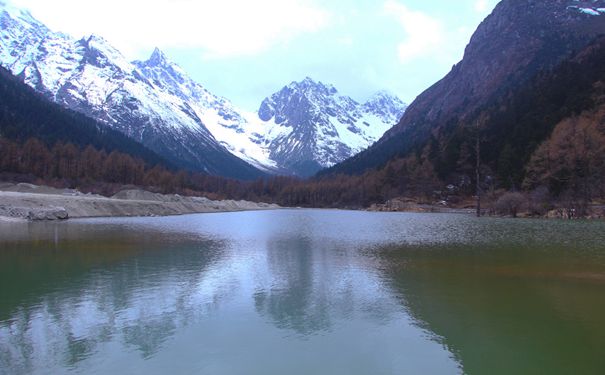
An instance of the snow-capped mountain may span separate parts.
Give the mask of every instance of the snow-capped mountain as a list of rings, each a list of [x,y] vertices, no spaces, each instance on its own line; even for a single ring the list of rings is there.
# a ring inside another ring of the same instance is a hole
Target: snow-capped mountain
[[[362,105],[345,96],[340,96],[333,87],[309,79],[289,85],[263,102],[257,114],[237,109],[229,100],[216,96],[194,81],[178,66],[170,60],[157,48],[148,60],[131,62],[101,37],[94,35],[79,40],[49,29],[26,12],[0,2],[0,64],[55,102],[93,117],[126,134],[181,167],[237,178],[255,178],[263,172],[306,175],[341,161],[368,147],[398,121],[406,107],[399,99],[385,93],[379,93]]]
[[[358,103],[349,97],[340,95],[333,86],[315,81],[307,77],[303,81],[292,83],[262,102],[258,114],[262,121],[275,123],[282,130],[275,137],[262,139],[270,150],[270,158],[279,165],[300,175],[312,174],[323,168],[331,166],[348,158],[368,147],[385,133],[404,113],[406,106],[396,97],[384,92],[377,93],[364,104]]]
[[[228,101],[213,95],[187,77],[180,68],[166,60],[162,53],[156,50],[148,61],[131,63],[118,51],[102,38],[94,35],[78,40],[50,30],[27,13],[5,4],[0,15],[0,63],[28,84],[60,104],[84,113],[117,129],[145,145],[179,166],[234,178],[253,178],[263,175],[258,169],[236,157],[217,141],[205,125],[220,118],[226,123],[239,122],[238,115]]]

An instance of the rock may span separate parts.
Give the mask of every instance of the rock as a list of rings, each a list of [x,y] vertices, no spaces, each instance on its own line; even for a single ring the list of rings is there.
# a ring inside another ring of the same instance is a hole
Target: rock
[[[29,211],[26,217],[29,220],[34,221],[38,221],[51,220],[49,221],[58,220],[65,220],[69,217],[68,213],[64,208],[60,207],[50,207],[52,208],[40,209],[34,209]]]

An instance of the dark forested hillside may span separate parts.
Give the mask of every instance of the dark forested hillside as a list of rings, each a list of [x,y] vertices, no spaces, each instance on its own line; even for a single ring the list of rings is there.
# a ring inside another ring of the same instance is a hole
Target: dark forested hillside
[[[98,121],[138,142],[178,167],[198,172],[237,178],[252,179],[265,175],[262,171],[234,155],[212,134],[207,126],[224,125],[229,128],[247,123],[245,118],[228,100],[215,96],[189,77],[180,67],[169,61],[163,53],[156,49],[147,61],[130,61],[119,51],[101,36],[92,35],[77,39],[63,33],[53,31],[33,17],[31,13],[13,5],[0,3],[0,64],[25,83],[57,104],[85,115]]]
[[[605,195],[605,18],[583,14],[565,1],[504,0],[478,30],[467,50],[464,60],[443,80],[421,95],[394,131],[365,152],[308,180],[284,177],[259,176],[257,180],[244,182],[226,178],[153,167],[160,159],[144,147],[84,116],[60,108],[35,93],[4,70],[0,70],[0,148],[4,147],[0,159],[1,171],[32,175],[43,179],[64,180],[73,185],[88,181],[115,184],[137,184],[166,192],[205,193],[217,197],[268,201],[288,206],[332,207],[363,207],[397,198],[402,201],[469,207],[472,195],[489,195],[492,204],[502,196],[524,190],[525,198],[544,208],[565,200],[570,212],[587,212],[586,207],[593,202],[600,204]],[[497,44],[510,49],[511,55],[496,53],[488,38],[517,24],[516,15],[524,20],[522,35],[537,34],[520,47],[506,34]],[[541,12],[555,18],[543,22],[539,19]],[[43,146],[36,140],[25,141],[31,137],[41,138]],[[507,59],[511,56],[517,65],[511,66]]]
[[[431,138],[446,129],[465,127],[479,119],[486,107],[524,86],[538,75],[548,72],[584,48],[596,38],[605,33],[605,20],[602,15],[594,16],[582,11],[582,7],[605,7],[605,2],[601,0],[592,1],[568,0],[553,1],[549,0],[502,0],[492,14],[479,26],[466,49],[463,60],[454,66],[449,74],[424,92],[411,104],[400,122],[377,143],[364,152],[330,169],[322,174],[359,174],[368,169],[382,167],[393,157],[408,156],[422,148]]]
[[[447,197],[447,185],[458,195],[469,196],[476,194],[477,182],[483,191],[516,190],[538,191],[554,200],[569,199],[584,204],[603,197],[605,182],[605,59],[605,37],[599,37],[582,50],[550,70],[541,72],[521,86],[502,90],[500,95],[487,102],[467,121],[456,121],[428,132],[424,141],[414,138],[393,137],[384,142],[375,151],[340,167],[363,166],[360,170],[351,170],[351,175],[333,174],[337,168],[319,177],[316,183],[324,187],[330,181],[340,181],[361,194],[360,204],[376,203],[400,196],[425,197],[426,202]],[[477,147],[480,154],[479,182],[477,180]]]
[[[473,144],[473,133],[479,132],[482,144],[481,151],[482,162],[491,169],[502,185],[506,187],[520,187],[525,177],[527,164],[539,145],[546,140],[561,121],[580,115],[583,111],[591,111],[601,105],[605,89],[602,84],[605,79],[605,37],[595,40],[592,44],[572,58],[563,62],[552,71],[542,73],[520,88],[508,90],[495,100],[485,106],[482,113],[485,117],[482,124],[473,123],[451,129],[446,129],[441,133],[442,149],[432,160],[440,177],[445,178],[460,165],[460,156]],[[472,125],[480,125],[478,130]]]
[[[58,142],[72,143],[82,148],[90,145],[96,148],[107,152],[118,151],[140,158],[152,165],[159,164],[170,166],[169,163],[142,145],[128,138],[124,135],[101,124],[96,121],[76,112],[62,108],[58,104],[52,103],[29,87],[21,82],[8,71],[0,67],[0,137],[21,142],[33,137],[40,139],[47,145],[51,146]]]

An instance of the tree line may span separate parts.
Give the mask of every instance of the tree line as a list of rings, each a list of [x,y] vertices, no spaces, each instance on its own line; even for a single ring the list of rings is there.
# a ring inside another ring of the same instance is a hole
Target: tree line
[[[73,143],[65,142],[63,135],[81,129],[70,111],[67,117],[36,111],[36,117],[26,121],[20,116],[39,100],[15,89],[15,93],[26,99],[11,106],[0,103],[0,172],[6,180],[12,177],[110,195],[125,185],[134,185],[156,192],[205,195],[213,199],[242,199],[275,203],[286,206],[360,208],[398,197],[410,197],[420,202],[433,203],[438,200],[452,202],[460,197],[472,197],[476,192],[476,186],[480,186],[487,198],[495,202],[504,191],[523,191],[534,208],[550,201],[567,201],[567,205],[584,210],[588,203],[605,197],[605,88],[603,79],[605,72],[605,38],[601,38],[577,57],[563,63],[551,72],[546,72],[519,89],[505,92],[496,102],[481,110],[486,119],[480,129],[460,121],[447,128],[431,130],[426,142],[419,143],[406,154],[395,157],[375,168],[344,174],[325,173],[307,180],[284,176],[260,178],[255,181],[242,181],[173,169],[160,159],[146,154],[144,149],[131,153],[128,139],[124,136],[105,138],[106,130],[96,132],[101,138],[76,137]],[[501,205],[511,212],[516,211],[520,200],[518,194],[502,201]],[[24,136],[40,131],[32,124],[45,121],[49,123],[39,138]],[[73,125],[65,128],[54,126],[64,122]],[[12,81],[8,80],[6,87],[13,89]],[[92,129],[102,129],[94,122]]]
[[[57,142],[50,147],[37,138],[30,138],[24,142],[13,141],[0,137],[0,171],[6,175],[10,174],[35,177],[43,181],[68,187],[76,187],[80,185],[91,186],[96,183],[127,184],[143,186],[148,184],[169,190],[173,185],[174,174],[161,165],[151,167],[142,159],[115,150],[108,153],[103,150],[99,150],[90,145],[81,148],[71,143]]]
[[[22,144],[30,138],[36,138],[48,145],[52,145],[59,142],[69,142],[78,147],[84,148],[89,145],[109,152],[118,151],[129,154],[142,159],[151,164],[162,164],[168,167],[172,167],[171,163],[124,134],[80,113],[61,107],[22,82],[5,69],[0,66],[0,136]]]
[[[470,176],[461,175],[458,185],[446,187],[429,159],[431,147],[427,146],[421,154],[391,160],[384,167],[367,171],[361,175],[339,175],[318,177],[306,180],[287,176],[278,176],[250,181],[243,181],[185,171],[172,171],[161,165],[151,165],[139,158],[117,151],[107,152],[91,146],[80,148],[70,143],[57,142],[50,147],[35,137],[21,143],[0,137],[0,179],[11,179],[79,189],[84,192],[92,192],[110,196],[127,186],[168,194],[202,195],[212,199],[230,199],[274,203],[288,207],[365,208],[373,204],[380,204],[394,198],[409,197],[420,203],[434,203],[442,199],[452,203],[473,195],[475,190]],[[513,207],[510,195],[500,199],[505,191],[493,181],[483,180],[487,201],[492,201],[493,210],[502,212],[502,206],[515,213],[523,203],[539,214],[544,214],[545,206],[554,200],[562,200],[582,214],[593,199],[605,197],[605,132],[600,121],[594,122],[596,115],[601,121],[605,116],[605,110],[599,113],[563,122],[548,140],[541,145],[528,166],[527,178],[522,186],[527,193],[524,201],[516,193]],[[489,168],[481,169],[482,176],[487,176]],[[468,163],[472,165],[473,156],[468,156]]]
[[[340,175],[307,180],[286,176],[276,176],[268,178],[260,178],[255,181],[243,181],[181,170],[175,171],[166,168],[160,164],[152,165],[139,158],[117,151],[106,152],[89,145],[82,148],[71,143],[57,142],[49,146],[37,138],[30,138],[22,143],[0,137],[0,171],[6,179],[18,179],[110,195],[126,185],[132,185],[163,193],[202,194],[215,199],[241,199],[277,203],[284,206],[325,207],[341,207],[360,208],[404,194],[427,196],[440,185],[431,166],[413,159],[399,159],[389,162],[384,169],[370,171],[358,176]]]

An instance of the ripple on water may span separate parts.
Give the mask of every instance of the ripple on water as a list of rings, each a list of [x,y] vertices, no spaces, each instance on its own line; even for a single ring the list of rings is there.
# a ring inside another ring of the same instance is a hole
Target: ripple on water
[[[447,373],[526,373],[540,370],[557,374],[573,368],[587,373],[605,366],[599,348],[605,347],[605,332],[601,323],[605,308],[602,296],[605,291],[605,224],[601,222],[483,219],[463,215],[379,213],[320,210],[281,210],[156,218],[95,219],[3,227],[0,242],[0,367],[12,373],[62,373],[70,370],[79,373],[328,373],[332,374]]]

